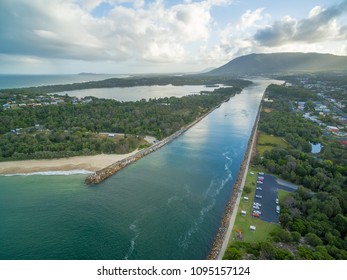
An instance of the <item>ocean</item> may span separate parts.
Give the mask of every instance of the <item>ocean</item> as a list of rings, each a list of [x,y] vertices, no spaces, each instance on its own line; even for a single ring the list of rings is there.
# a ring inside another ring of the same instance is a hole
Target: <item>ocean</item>
[[[65,84],[78,83],[92,81],[97,81],[112,78],[119,78],[128,77],[127,75],[107,74],[87,74],[53,75],[24,75],[4,74],[0,74],[0,89],[31,87],[50,85]]]
[[[267,80],[257,80],[255,84],[245,89],[215,110],[181,136],[157,151],[128,166],[99,185],[91,186],[84,185],[85,174],[61,175],[0,176],[0,240],[1,244],[0,259],[169,259],[205,259],[210,251],[213,239],[217,231],[241,164],[264,90],[271,81]]]

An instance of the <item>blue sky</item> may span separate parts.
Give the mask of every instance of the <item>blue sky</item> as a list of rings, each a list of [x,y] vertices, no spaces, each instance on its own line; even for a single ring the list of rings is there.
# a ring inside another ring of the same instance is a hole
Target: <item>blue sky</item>
[[[0,73],[14,73],[37,74],[92,72],[101,73],[141,73],[192,72],[220,66],[238,56],[253,53],[264,53],[294,51],[331,53],[341,55],[347,55],[347,0],[323,0],[319,1],[304,0],[277,1],[269,0],[188,0],[184,1],[109,0],[0,0]]]

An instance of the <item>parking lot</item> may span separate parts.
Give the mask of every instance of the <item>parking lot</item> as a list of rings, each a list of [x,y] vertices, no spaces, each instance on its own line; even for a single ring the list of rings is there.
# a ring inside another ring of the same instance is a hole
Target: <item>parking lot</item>
[[[276,178],[275,176],[264,174],[258,175],[257,176],[256,190],[254,199],[254,203],[258,203],[262,205],[257,209],[253,209],[253,210],[262,212],[259,216],[260,219],[269,222],[274,223],[278,223],[279,214],[276,210],[276,200],[278,197],[278,188],[290,192],[292,192],[296,190],[298,186],[292,184]],[[263,179],[258,179],[259,177],[263,177]]]

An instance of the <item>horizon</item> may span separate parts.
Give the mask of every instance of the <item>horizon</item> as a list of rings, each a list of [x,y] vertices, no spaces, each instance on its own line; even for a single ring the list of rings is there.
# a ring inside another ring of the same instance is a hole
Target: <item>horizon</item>
[[[252,53],[245,55],[243,55],[236,57],[222,65],[215,67],[213,67],[194,72],[160,72],[155,73],[153,72],[131,73],[100,73],[94,72],[96,73],[90,72],[68,73],[11,73],[0,73],[0,75],[4,76],[8,75],[9,76],[22,76],[20,75],[27,76],[59,76],[82,75],[91,75],[89,76],[96,75],[127,75],[128,77],[132,77],[128,75],[139,76],[143,76],[152,75],[157,76],[164,75],[162,76],[171,75],[194,75],[204,73],[208,73],[208,72],[221,67],[233,60],[243,57],[253,55],[260,55],[283,54],[308,54],[329,55],[336,56],[347,57],[347,55],[338,55],[330,53],[307,52],[277,52],[273,53]]]
[[[41,0],[6,0],[0,2],[0,65],[4,74],[52,74],[73,74],[82,72],[143,75],[148,74],[197,73],[209,68],[217,68],[238,57],[251,54],[290,52],[317,53],[340,55],[347,55],[347,0],[310,0],[303,3],[298,0],[285,3],[274,3],[270,0],[255,1],[233,0],[156,0],[152,1],[142,0],[51,0],[49,10]]]

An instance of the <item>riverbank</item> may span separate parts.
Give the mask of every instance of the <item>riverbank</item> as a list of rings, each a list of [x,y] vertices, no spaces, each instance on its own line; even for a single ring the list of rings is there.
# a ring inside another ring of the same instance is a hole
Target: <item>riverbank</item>
[[[225,212],[223,217],[221,223],[220,227],[214,239],[212,248],[207,258],[210,260],[221,260],[223,257],[228,245],[231,233],[236,217],[243,189],[245,183],[248,170],[250,162],[254,149],[254,143],[256,142],[257,130],[260,114],[262,108],[262,104],[260,104],[257,115],[250,137],[243,161],[241,164],[240,170],[238,176],[234,185],[232,194],[226,206]]]
[[[188,125],[182,128],[173,134],[167,137],[162,140],[157,142],[148,148],[142,150],[128,157],[113,163],[105,168],[101,169],[90,175],[84,180],[87,185],[94,184],[98,184],[116,173],[125,167],[135,162],[145,156],[161,148],[181,135],[200,121],[216,109],[220,107],[222,103],[227,102],[234,94],[213,108],[208,112],[198,118],[194,121]]]
[[[4,175],[9,174],[26,174],[38,172],[59,171],[84,170],[94,172],[101,169],[106,167],[117,161],[119,161],[129,157],[137,153],[139,151],[137,149],[131,153],[125,154],[104,154],[89,156],[79,156],[67,158],[54,159],[36,160],[8,161],[10,162],[0,162],[0,174]]]

